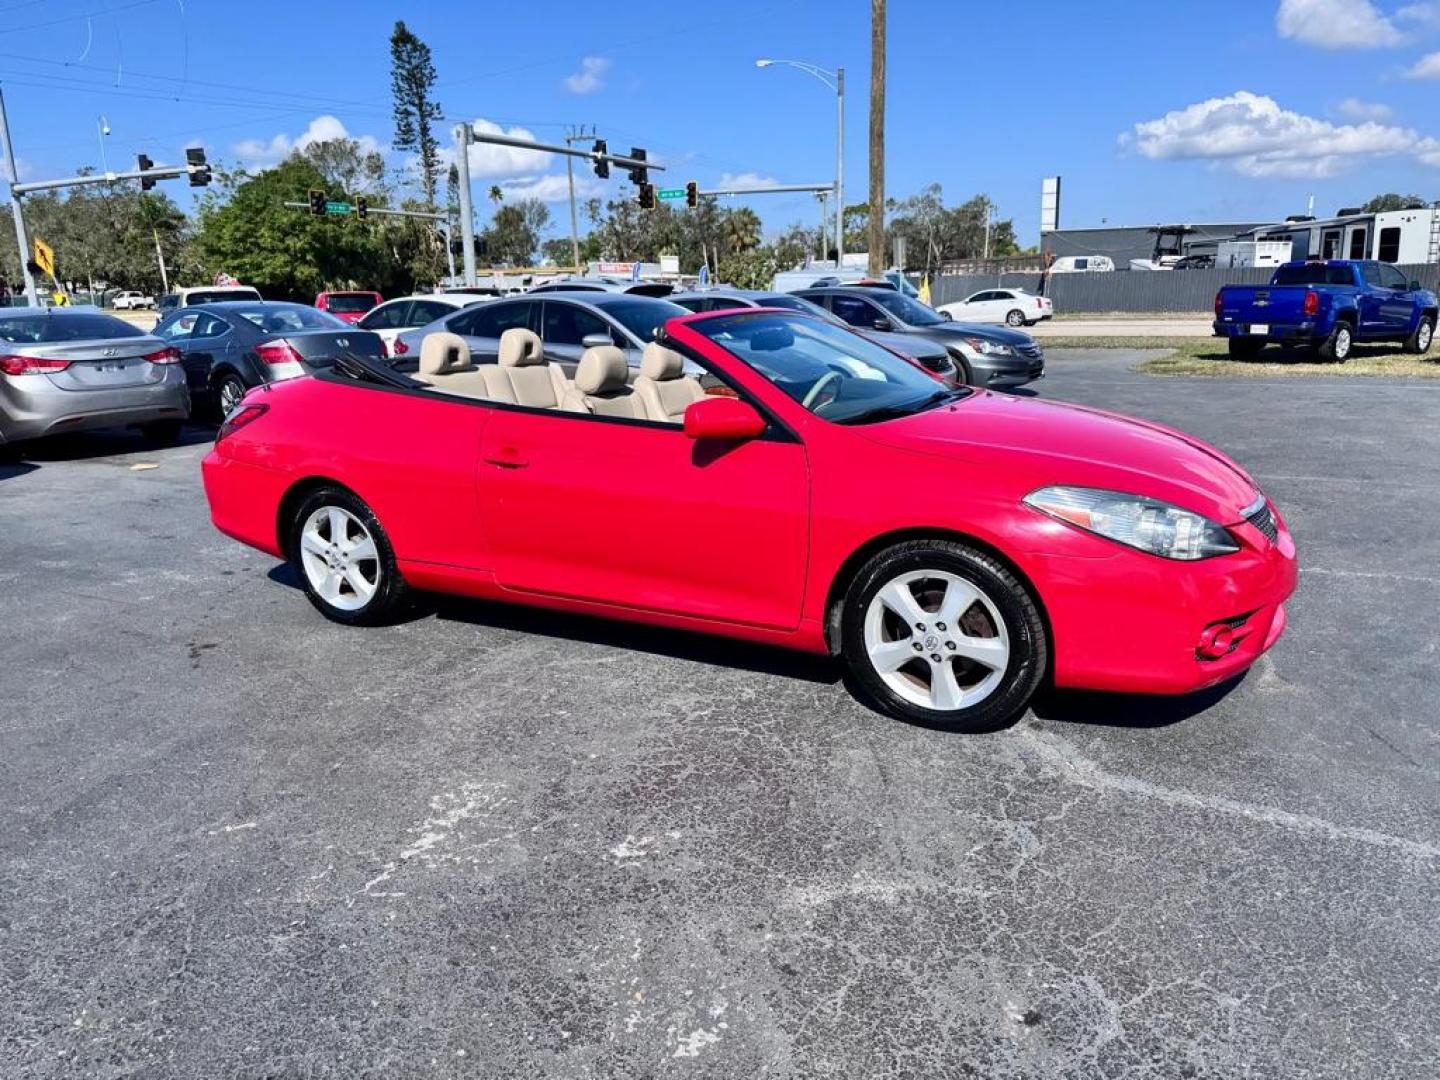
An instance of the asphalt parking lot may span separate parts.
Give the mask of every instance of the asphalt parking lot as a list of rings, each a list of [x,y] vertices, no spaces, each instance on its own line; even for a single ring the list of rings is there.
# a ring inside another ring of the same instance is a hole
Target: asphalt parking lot
[[[6,633],[0,687],[0,1076],[193,1077],[423,1076],[588,1077],[1421,1078],[1440,1058],[1440,785],[1436,785],[1440,638],[1440,386],[1359,380],[1162,379],[1129,373],[1137,354],[1056,351],[1039,393],[1168,421],[1224,447],[1255,473],[1291,521],[1304,567],[1287,638],[1240,683],[1192,700],[1054,694],[1011,731],[971,738],[904,726],[855,704],[829,665],[786,653],[458,601],[390,630],[345,630],[320,619],[284,568],[211,530],[197,473],[205,442],[153,453],[126,435],[77,438],[0,469],[0,584]]]

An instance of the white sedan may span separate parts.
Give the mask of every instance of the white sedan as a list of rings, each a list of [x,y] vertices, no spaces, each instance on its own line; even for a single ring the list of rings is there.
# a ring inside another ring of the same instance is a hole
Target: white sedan
[[[154,308],[156,303],[153,297],[137,291],[123,291],[118,293],[112,298],[111,305],[113,310],[137,310]]]
[[[462,293],[432,293],[415,295],[388,300],[370,310],[356,325],[361,329],[372,331],[381,337],[387,355],[392,355],[395,339],[404,331],[425,325],[456,310],[484,301],[486,297]]]
[[[1053,301],[1046,297],[1033,295],[1021,289],[999,288],[977,292],[964,300],[940,306],[937,310],[950,316],[954,321],[974,323],[1003,323],[1013,327],[1030,325],[1053,316]]]

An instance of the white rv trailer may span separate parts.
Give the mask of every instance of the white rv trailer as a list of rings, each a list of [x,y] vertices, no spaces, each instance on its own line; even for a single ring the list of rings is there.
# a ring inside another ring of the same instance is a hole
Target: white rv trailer
[[[1289,240],[1263,240],[1247,239],[1219,241],[1213,266],[1227,269],[1240,268],[1277,267],[1291,260],[1293,247]]]
[[[1250,236],[1257,241],[1282,241],[1291,244],[1290,259],[1371,259],[1394,264],[1418,264],[1436,261],[1440,250],[1440,211],[1432,206],[1413,209],[1366,214],[1357,212],[1326,219],[1294,220],[1253,230]]]

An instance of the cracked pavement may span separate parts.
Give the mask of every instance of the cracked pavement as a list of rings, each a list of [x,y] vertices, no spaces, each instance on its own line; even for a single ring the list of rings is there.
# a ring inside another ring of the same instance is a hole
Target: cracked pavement
[[[30,465],[0,466],[0,584],[6,632],[0,703],[0,1076],[11,1077],[433,1076],[590,1077],[1418,1078],[1440,1061],[1440,856],[1436,668],[1440,590],[1440,386],[1349,380],[1184,380],[1133,375],[1136,354],[1057,350],[1037,394],[1139,413],[1213,440],[1248,466],[1285,512],[1301,546],[1302,580],[1285,640],[1237,686],[1189,700],[1053,694],[1011,731],[973,738],[906,727],[855,704],[827,662],[720,641],[457,600],[393,629],[351,630],[324,623],[277,564],[210,529],[196,469],[205,443],[148,453],[127,435],[92,436],[39,449]]]

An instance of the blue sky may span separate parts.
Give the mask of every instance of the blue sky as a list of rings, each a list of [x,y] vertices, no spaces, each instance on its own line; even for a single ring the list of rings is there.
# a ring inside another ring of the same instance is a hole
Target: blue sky
[[[671,167],[661,184],[707,186],[738,177],[792,183],[829,181],[834,169],[834,98],[822,84],[796,70],[753,66],[761,55],[847,68],[847,202],[863,200],[866,180],[869,6],[864,0],[738,0],[724,4],[467,3],[300,5],[264,0],[0,0],[0,72],[22,171],[36,179],[99,164],[97,118],[107,117],[109,165],[129,167],[137,150],[174,162],[188,143],[203,143],[213,159],[264,164],[305,139],[344,132],[389,148],[388,35],[397,15],[432,46],[446,117],[480,120],[556,142],[569,124],[596,124],[615,149],[641,144]],[[1440,197],[1440,0],[1101,0],[987,4],[961,0],[890,0],[887,189],[899,197],[938,181],[951,201],[987,191],[1027,243],[1037,238],[1041,178],[1064,176],[1063,225],[1264,219],[1302,211],[1310,194],[1324,213],[1389,189]],[[563,196],[564,162],[477,149],[477,196],[498,182],[512,195]],[[750,201],[771,231],[819,216],[810,196],[773,195]],[[603,186],[586,177],[585,189],[613,197],[633,190],[618,179]],[[565,206],[554,203],[555,233],[567,228]]]

